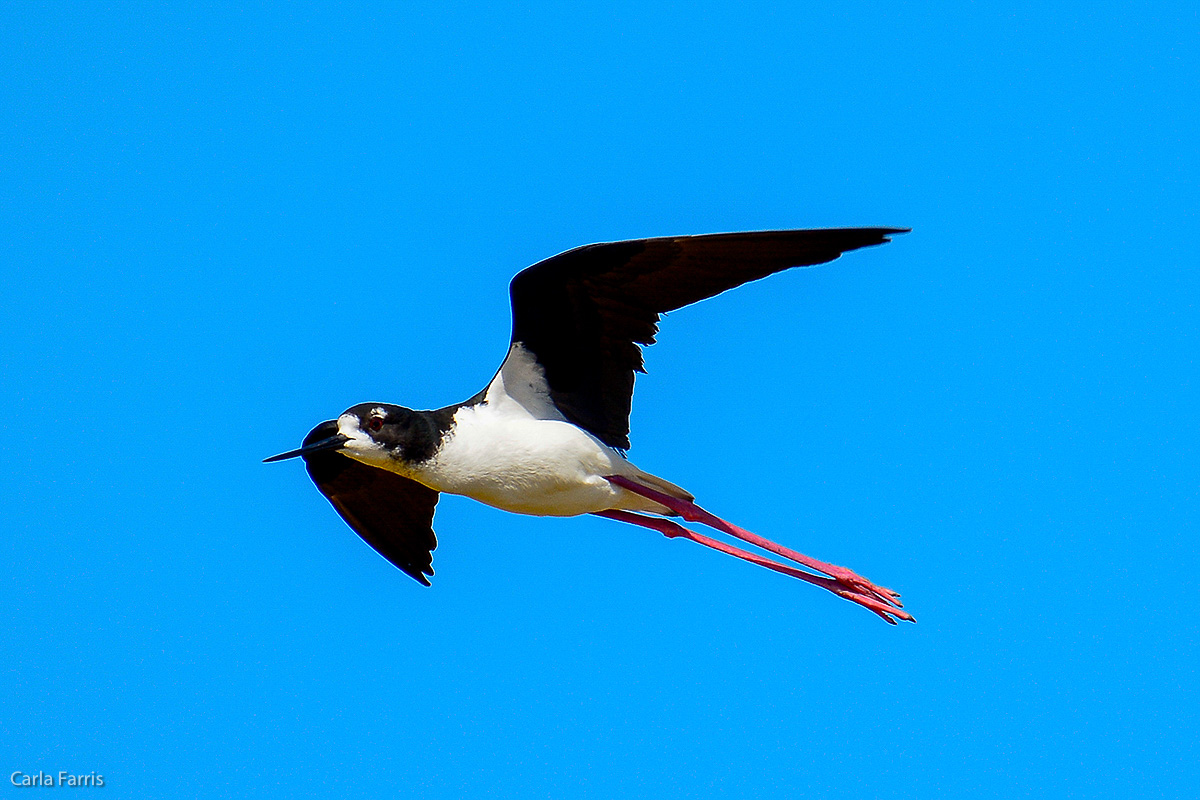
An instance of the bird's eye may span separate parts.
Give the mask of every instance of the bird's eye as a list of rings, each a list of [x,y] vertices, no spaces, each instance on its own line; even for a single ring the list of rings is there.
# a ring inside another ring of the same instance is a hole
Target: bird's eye
[[[370,420],[367,426],[369,431],[373,432],[377,432],[381,430],[383,426],[383,419],[379,417],[375,417]]]

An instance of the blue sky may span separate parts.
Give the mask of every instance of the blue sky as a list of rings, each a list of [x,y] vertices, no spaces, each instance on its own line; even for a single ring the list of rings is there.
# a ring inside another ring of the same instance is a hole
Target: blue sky
[[[107,797],[1015,797],[1181,797],[1197,784],[1197,410],[1198,14],[1186,3],[857,3],[798,10],[761,4],[607,4],[498,6],[208,5],[8,4],[0,13],[0,427],[4,642],[0,649],[0,771],[102,773]],[[519,518],[452,496],[439,504],[435,586],[425,590],[380,559],[339,520],[296,464],[260,464],[348,405],[375,399],[428,408],[468,398],[493,374],[508,341],[507,280],[521,267],[581,243],[667,234],[848,225],[912,226],[914,233],[823,267],[794,271],[670,315],[636,390],[631,457],[642,467],[689,488],[706,507],[762,534],[900,589],[920,624],[895,628],[828,594],[702,548],[604,520]]]

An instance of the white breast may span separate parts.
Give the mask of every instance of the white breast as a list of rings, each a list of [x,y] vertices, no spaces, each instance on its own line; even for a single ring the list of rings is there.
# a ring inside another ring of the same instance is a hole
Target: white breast
[[[517,342],[485,394],[485,403],[459,408],[445,442],[432,459],[414,469],[412,477],[436,490],[463,495],[508,511],[543,516],[569,516],[614,508],[661,511],[660,507],[610,484],[603,476],[619,474],[635,478],[644,474],[616,451],[582,429],[566,421],[551,400],[544,373],[532,355]]]

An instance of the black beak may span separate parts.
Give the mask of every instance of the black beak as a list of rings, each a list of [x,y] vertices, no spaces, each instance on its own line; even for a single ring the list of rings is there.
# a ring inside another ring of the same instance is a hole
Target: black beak
[[[345,442],[349,441],[349,437],[339,433],[331,437],[308,443],[298,449],[264,459],[262,463],[269,463],[307,455],[318,452],[339,449]]]

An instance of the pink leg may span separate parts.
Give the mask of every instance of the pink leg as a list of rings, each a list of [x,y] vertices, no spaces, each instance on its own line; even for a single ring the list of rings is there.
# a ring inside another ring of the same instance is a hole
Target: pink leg
[[[830,576],[841,585],[859,594],[870,594],[890,607],[898,609],[902,607],[898,593],[877,585],[848,569],[817,560],[785,547],[732,524],[708,512],[694,503],[667,495],[644,486],[624,476],[614,475],[605,478],[614,484],[659,503],[681,515],[685,520],[704,524],[812,569]],[[898,615],[911,620],[911,615]]]
[[[630,523],[655,530],[670,538],[682,537],[719,551],[824,588],[843,598],[867,608],[890,624],[897,624],[895,618],[916,622],[908,613],[882,601],[875,597],[846,586],[834,579],[813,575],[795,568],[776,562],[690,530],[668,519],[647,516],[623,510],[609,510],[594,513],[599,516]]]

